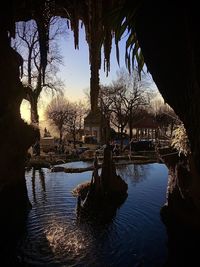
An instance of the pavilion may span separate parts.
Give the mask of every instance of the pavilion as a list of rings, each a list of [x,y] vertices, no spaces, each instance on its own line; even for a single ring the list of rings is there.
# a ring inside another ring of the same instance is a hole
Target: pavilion
[[[159,133],[159,129],[158,124],[155,119],[151,116],[147,116],[133,123],[133,130],[135,130],[135,136],[136,140],[156,140],[158,137]]]

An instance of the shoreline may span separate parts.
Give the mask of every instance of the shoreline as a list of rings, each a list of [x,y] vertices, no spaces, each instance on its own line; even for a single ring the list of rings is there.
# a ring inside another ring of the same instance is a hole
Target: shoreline
[[[94,158],[79,158],[65,159],[60,155],[56,155],[56,157],[52,158],[41,156],[33,157],[29,159],[26,164],[26,169],[30,169],[33,168],[37,169],[44,168],[54,169],[54,171],[58,171],[59,167],[61,171],[62,167],[63,169],[62,171],[71,173],[75,172],[79,173],[80,172],[93,170],[93,166]],[[135,164],[142,164],[159,163],[160,161],[156,156],[156,154],[150,156],[150,155],[146,156],[142,155],[136,155],[128,156],[130,155],[113,156],[113,159],[116,166]],[[73,162],[77,162],[75,161],[91,162],[91,166],[84,168],[68,168],[58,165]],[[100,156],[96,157],[98,158],[99,166],[101,166],[103,159],[104,158]]]

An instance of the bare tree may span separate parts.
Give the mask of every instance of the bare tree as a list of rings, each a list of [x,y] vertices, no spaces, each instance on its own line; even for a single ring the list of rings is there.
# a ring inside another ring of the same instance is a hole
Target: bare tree
[[[73,140],[74,147],[76,146],[77,134],[83,129],[84,117],[87,111],[88,110],[86,105],[82,101],[76,102],[71,102],[62,96],[57,96],[57,97],[53,99],[47,107],[46,112],[45,111],[47,119],[51,121],[49,122],[56,128],[59,133],[60,139],[60,144],[62,144],[63,137],[64,133],[67,133],[71,135]]]
[[[62,144],[63,136],[64,132],[66,129],[70,119],[71,113],[71,106],[70,102],[61,96],[58,96],[52,100],[47,107],[45,113],[47,118],[50,122],[57,130],[59,133],[59,141],[60,145]]]
[[[110,86],[106,87],[102,87],[100,95],[101,99],[100,100],[101,112],[108,118],[113,126],[118,129],[118,133],[120,134],[121,144],[121,150],[123,146],[123,135],[126,125],[128,124],[130,132],[130,138],[132,138],[132,127],[135,113],[138,115],[138,110],[141,110],[141,107],[147,106],[149,104],[148,89],[148,83],[143,79],[141,80],[137,71],[136,70],[133,74],[129,74],[129,73],[122,68],[117,74],[117,78]]]
[[[149,106],[150,100],[150,94],[148,88],[149,84],[144,74],[140,76],[138,71],[136,68],[132,74],[123,71],[119,73],[118,78],[119,81],[126,90],[125,94],[123,98],[123,101],[127,111],[127,115],[128,119],[127,123],[129,127],[129,136],[130,140],[132,139],[132,135],[133,125],[134,120],[138,115],[138,111],[142,111],[145,107]]]
[[[31,110],[31,123],[38,127],[39,127],[38,102],[41,92],[45,89],[53,91],[61,91],[63,84],[57,75],[59,69],[58,67],[62,62],[62,58],[59,51],[56,41],[59,36],[63,33],[63,29],[62,25],[60,25],[58,20],[54,18],[50,23],[50,29],[49,52],[47,66],[45,74],[45,81],[44,83],[42,72],[42,67],[40,51],[39,42],[39,36],[37,27],[34,21],[23,22],[19,22],[16,27],[16,38],[13,44],[14,48],[21,53],[24,59],[24,69],[22,79],[25,90],[25,99],[30,102]]]
[[[177,115],[175,113],[172,108],[167,105],[161,107],[160,108],[156,114],[156,119],[158,123],[160,128],[165,135],[171,138],[172,136],[173,131],[176,125],[180,124],[180,120],[179,120]]]
[[[126,88],[116,84],[112,87],[111,91],[111,95],[110,96],[112,100],[111,111],[111,122],[118,130],[119,135],[120,133],[120,147],[122,151],[123,145],[123,133],[128,121],[128,111],[126,106],[125,103]]]
[[[111,128],[110,126],[111,114],[111,110],[112,100],[110,96],[111,91],[110,93],[111,88],[109,86],[105,86],[101,85],[100,87],[99,98],[99,107],[101,114],[101,139],[103,143],[107,143],[109,141],[110,137],[110,132]]]
[[[73,145],[75,149],[76,146],[77,135],[83,128],[83,119],[87,112],[87,109],[83,102],[79,101],[78,103],[71,103],[70,108],[69,119],[66,130],[71,135],[73,140]]]
[[[151,104],[152,109],[152,113],[153,113],[157,122],[159,126],[160,132],[161,132],[163,136],[170,138],[172,137],[172,134],[176,126],[180,124],[181,122],[177,115],[176,115],[174,111],[169,105],[164,103],[165,102],[161,100],[163,99],[155,99]]]
[[[87,114],[89,110],[89,106],[87,102],[80,100],[81,101],[77,102],[74,103],[76,107],[78,116],[78,123],[77,121],[78,127],[77,125],[78,130],[83,130],[84,126],[84,118],[86,114]]]

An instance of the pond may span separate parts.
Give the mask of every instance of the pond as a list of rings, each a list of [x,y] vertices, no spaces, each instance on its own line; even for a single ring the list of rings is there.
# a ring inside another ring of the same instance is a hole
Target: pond
[[[155,164],[137,165],[125,165],[118,167],[117,171],[128,184],[128,196],[123,204],[117,209],[115,214],[105,224],[101,224],[97,221],[80,223],[77,219],[76,209],[77,199],[72,195],[71,191],[79,184],[91,178],[91,171],[75,174],[61,173],[52,173],[47,169],[26,172],[26,179],[29,197],[32,204],[32,209],[28,216],[26,233],[20,241],[18,247],[18,258],[27,266],[53,266],[57,267],[64,266],[107,267],[111,266],[116,267],[141,266],[150,267],[163,266],[167,257],[167,236],[165,228],[160,218],[160,209],[165,202],[168,170],[164,164],[153,163]],[[81,162],[77,162],[67,165],[71,167],[87,167],[92,163]]]

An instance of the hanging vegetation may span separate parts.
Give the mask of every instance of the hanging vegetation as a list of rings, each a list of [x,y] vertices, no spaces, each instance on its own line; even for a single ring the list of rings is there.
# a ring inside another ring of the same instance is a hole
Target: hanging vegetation
[[[89,48],[89,57],[91,74],[90,85],[91,111],[97,110],[99,89],[99,70],[101,67],[101,49],[104,48],[104,68],[108,75],[110,68],[110,56],[112,45],[112,39],[115,38],[116,48],[116,56],[119,63],[119,42],[124,35],[127,34],[125,60],[127,68],[131,71],[136,62],[138,64],[139,74],[144,66],[144,59],[138,43],[136,34],[134,30],[134,19],[138,6],[139,1],[136,0],[132,2],[124,0],[111,0],[107,1],[103,0],[75,0],[71,1],[67,0],[63,1],[53,0],[25,0],[12,1],[13,16],[10,16],[10,21],[7,25],[9,32],[13,32],[13,29],[15,21],[34,19],[36,22],[38,28],[43,78],[42,76],[43,84],[45,77],[45,70],[47,63],[47,59],[49,35],[49,25],[51,17],[56,16],[60,16],[67,19],[74,34],[74,42],[75,48],[79,48],[79,25],[81,21],[85,28],[86,38]]]

